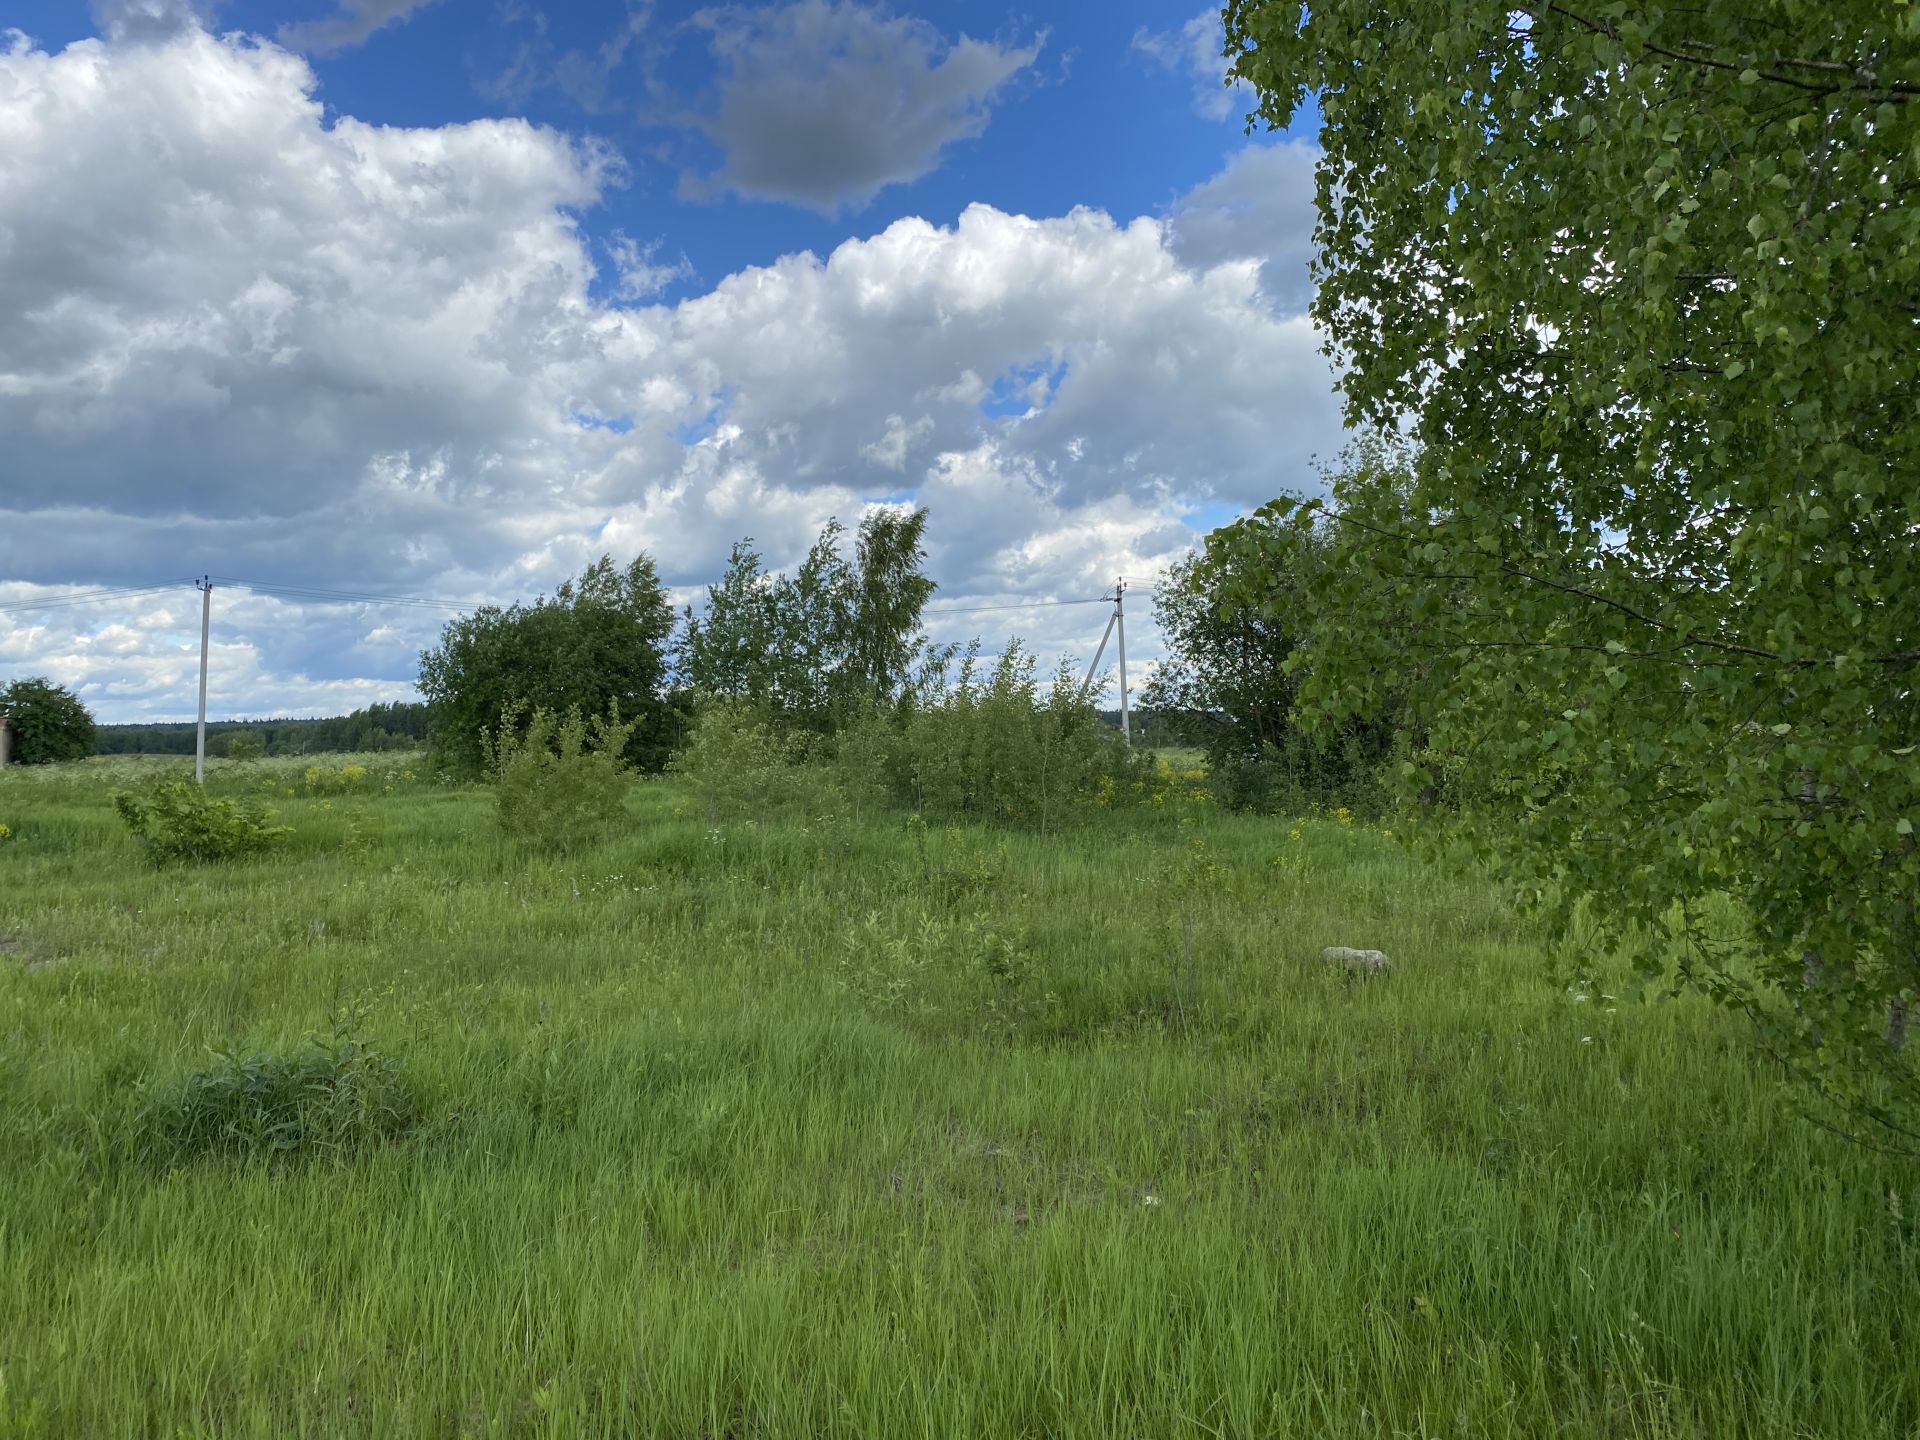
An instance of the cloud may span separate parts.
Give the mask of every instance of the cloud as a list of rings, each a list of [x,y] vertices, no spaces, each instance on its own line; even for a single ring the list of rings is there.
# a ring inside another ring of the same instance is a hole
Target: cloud
[[[317,53],[331,53],[361,45],[380,29],[403,22],[436,0],[342,0],[338,11],[321,19],[282,26],[277,33],[281,43],[295,50]]]
[[[617,300],[628,302],[652,299],[673,284],[693,277],[693,267],[684,255],[669,264],[657,260],[661,242],[657,240],[643,245],[617,230],[604,244],[616,273],[613,295]]]
[[[568,360],[594,343],[582,290],[593,271],[567,208],[594,202],[610,171],[606,155],[520,121],[485,121],[427,131],[323,122],[309,69],[284,49],[192,31],[160,47],[79,43],[56,55],[21,50],[0,58],[0,205],[8,263],[0,267],[0,434],[7,436],[6,508],[67,514],[99,510],[140,518],[157,538],[196,516],[256,533],[262,525],[386,486],[376,459],[397,457],[416,476],[437,456],[448,462],[441,479],[405,490],[410,505],[445,509],[449,524],[545,460],[573,382]],[[0,526],[0,550],[14,574],[85,563],[95,541],[78,532],[74,552],[39,552]],[[336,542],[398,560],[409,544],[399,535],[358,535]]]
[[[685,176],[682,191],[694,197],[727,191],[754,198],[787,201],[829,214],[864,205],[886,186],[915,180],[933,170],[947,146],[982,134],[1003,86],[1038,58],[1045,35],[1016,46],[962,37],[949,43],[930,23],[839,0],[804,0],[779,8],[703,10],[693,22],[708,31],[720,74],[714,103],[690,121],[723,150],[725,159],[716,173]]]
[[[1282,311],[1304,311],[1314,293],[1308,266],[1313,252],[1315,169],[1322,155],[1317,143],[1287,139],[1276,143],[1250,144],[1236,152],[1219,173],[1181,197],[1169,213],[1171,242],[1175,255],[1186,265],[1202,270],[1241,259],[1259,263],[1262,291]]]
[[[165,40],[204,25],[210,8],[189,0],[93,0],[92,13],[103,34],[122,42],[145,43]]]
[[[591,49],[572,47],[560,50],[550,38],[546,12],[512,7],[505,11],[503,19],[528,23],[532,33],[520,41],[511,60],[503,71],[475,82],[481,93],[496,100],[523,101],[541,90],[555,90],[590,114],[607,114],[620,107],[613,90],[614,77],[625,67],[638,42],[651,26],[652,0],[630,0],[621,23],[606,40]]]
[[[1284,184],[1304,215],[1307,158],[1264,146],[1158,217],[1121,221],[1093,209],[1034,219],[976,204],[946,227],[908,217],[822,256],[794,254],[668,304],[656,299],[666,266],[643,244],[593,242],[580,223],[622,171],[601,149],[517,120],[405,129],[323,117],[306,62],[274,44],[189,30],[159,41],[0,51],[0,57],[0,527],[0,674],[53,672],[112,716],[191,713],[197,633],[169,598],[7,614],[54,583],[129,584],[204,572],[340,590],[506,600],[547,590],[601,552],[650,551],[685,599],[718,574],[731,541],[751,533],[773,565],[794,564],[824,519],[910,496],[930,505],[939,603],[1095,595],[1118,573],[1145,578],[1195,538],[1182,517],[1311,485],[1310,456],[1338,449],[1341,423],[1316,331],[1270,274],[1294,263],[1287,206],[1256,207],[1262,186]],[[215,711],[324,710],[403,692],[441,618],[429,612],[294,604],[219,589]],[[1078,607],[943,619],[946,635],[1027,633],[1043,652],[1091,645]]]
[[[1253,106],[1245,83],[1230,78],[1224,52],[1224,33],[1219,9],[1208,9],[1193,17],[1176,30],[1152,31],[1143,27],[1134,34],[1131,48],[1161,68],[1189,78],[1192,83],[1192,104],[1196,113],[1211,120],[1237,119]]]

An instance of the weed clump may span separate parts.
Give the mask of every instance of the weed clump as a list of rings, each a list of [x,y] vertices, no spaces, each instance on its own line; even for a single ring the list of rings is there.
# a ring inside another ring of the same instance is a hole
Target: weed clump
[[[214,1052],[214,1064],[189,1074],[172,1093],[150,1097],[138,1112],[137,1129],[141,1157],[168,1165],[205,1158],[234,1158],[280,1165],[343,1160],[399,1139],[417,1119],[419,1107],[400,1063],[354,1029],[349,1016],[336,1016],[328,1032],[295,1054]]]
[[[120,792],[113,796],[115,809],[156,863],[217,861],[262,852],[283,841],[292,832],[288,827],[273,825],[274,811],[257,801],[212,797],[201,787],[181,780],[162,782],[142,795]]]

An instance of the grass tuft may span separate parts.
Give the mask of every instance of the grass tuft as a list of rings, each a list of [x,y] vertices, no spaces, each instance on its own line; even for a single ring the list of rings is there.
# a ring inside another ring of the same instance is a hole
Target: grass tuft
[[[357,1031],[352,1014],[340,1012],[326,1032],[292,1054],[214,1052],[214,1064],[188,1074],[172,1091],[145,1097],[137,1111],[135,1151],[142,1158],[168,1167],[203,1159],[233,1159],[264,1162],[277,1167],[346,1160],[402,1138],[418,1119],[420,1109],[399,1062]]]

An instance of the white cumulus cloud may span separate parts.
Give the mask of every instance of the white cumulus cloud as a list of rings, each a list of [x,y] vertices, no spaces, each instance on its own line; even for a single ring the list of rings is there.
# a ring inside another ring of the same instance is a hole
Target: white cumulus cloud
[[[773,564],[792,564],[826,517],[908,497],[929,505],[939,604],[1097,594],[1118,574],[1146,578],[1195,538],[1182,517],[1241,507],[1312,482],[1309,460],[1341,443],[1328,369],[1287,275],[1309,203],[1306,156],[1242,158],[1165,215],[1121,221],[1094,209],[1035,219],[976,205],[945,226],[909,217],[824,255],[793,254],[670,304],[649,299],[673,268],[639,244],[591,241],[580,221],[621,174],[617,157],[561,134],[512,119],[406,130],[323,116],[306,62],[274,43],[187,28],[169,36],[0,52],[0,576],[0,674],[46,673],[79,686],[106,718],[191,713],[196,640],[191,589],[154,599],[7,614],[58,582],[106,586],[205,573],[335,589],[503,600],[544,590],[601,552],[650,551],[686,597],[718,573],[731,541],[751,533]],[[216,590],[215,713],[320,710],[401,694],[439,618],[429,612],[275,602],[225,586]],[[1092,645],[1084,615],[1062,607],[1025,614],[952,617],[943,635],[1027,633],[1043,648]],[[610,267],[612,300],[595,300],[595,254]]]

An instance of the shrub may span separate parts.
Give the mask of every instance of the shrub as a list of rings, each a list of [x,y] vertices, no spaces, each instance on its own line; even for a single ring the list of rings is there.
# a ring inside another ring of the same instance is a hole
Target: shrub
[[[859,755],[863,770],[877,765],[896,802],[929,812],[1049,830],[1095,804],[1127,803],[1150,792],[1151,762],[1127,750],[1064,665],[1044,689],[1036,677],[1036,662],[1015,641],[983,677],[976,653],[968,652],[952,680],[936,670],[914,707],[899,714],[872,713],[842,755]]]
[[[117,811],[156,862],[225,860],[266,850],[288,837],[291,829],[273,824],[274,811],[257,801],[216,798],[184,779],[159,783],[143,795],[120,792],[112,797]]]
[[[623,755],[635,724],[621,721],[617,704],[604,716],[584,717],[576,706],[560,716],[541,706],[522,725],[525,703],[504,706],[498,730],[482,731],[482,745],[495,786],[496,821],[505,834],[547,848],[560,848],[599,835],[624,815],[625,798],[632,778]]]
[[[224,738],[224,755],[235,762],[258,760],[265,752],[265,745],[261,736],[256,732],[248,730],[233,731]]]
[[[302,772],[302,787],[307,795],[316,796],[345,791],[356,791],[370,789],[368,769],[363,765],[349,762],[330,770],[317,765],[307,765]]]
[[[297,1055],[215,1053],[213,1066],[189,1074],[175,1092],[149,1099],[138,1113],[137,1131],[142,1158],[163,1163],[222,1156],[266,1161],[278,1165],[347,1157],[395,1139],[414,1123],[418,1108],[399,1063],[357,1032],[350,1013],[336,1014],[326,1035],[314,1037]]]
[[[24,764],[53,763],[82,759],[93,752],[96,731],[93,719],[85,704],[70,691],[43,678],[23,678],[0,689],[0,714],[9,716],[12,735],[12,761]]]
[[[709,702],[701,708],[691,739],[670,764],[670,770],[689,779],[701,795],[708,824],[745,812],[764,822],[771,810],[805,793],[810,787],[798,761],[804,756],[804,738],[784,738],[759,708],[747,702],[723,699]]]

